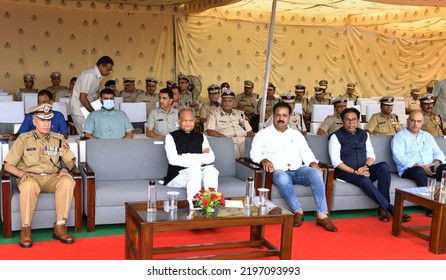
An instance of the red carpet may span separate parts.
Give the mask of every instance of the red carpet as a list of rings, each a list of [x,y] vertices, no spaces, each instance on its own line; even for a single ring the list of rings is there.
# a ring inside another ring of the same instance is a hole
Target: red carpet
[[[337,233],[328,232],[317,226],[314,221],[305,222],[300,228],[294,228],[292,259],[299,260],[424,260],[446,260],[446,255],[436,255],[428,251],[428,242],[419,238],[403,232],[398,239],[391,234],[391,223],[382,223],[372,216],[367,218],[361,218],[334,220],[335,225],[339,228]],[[76,238],[74,245],[66,245],[56,241],[35,242],[31,249],[22,249],[16,244],[0,245],[0,259],[19,260],[123,260],[124,256],[124,235],[115,236],[84,238]],[[157,233],[155,241],[155,246],[177,245],[190,243],[211,243],[220,240],[230,241],[244,239],[248,237],[248,227],[239,227],[237,228],[226,228],[211,230],[204,230]],[[267,226],[265,236],[277,246],[280,241],[279,226]],[[426,224],[431,220],[422,214],[413,214],[411,224]]]

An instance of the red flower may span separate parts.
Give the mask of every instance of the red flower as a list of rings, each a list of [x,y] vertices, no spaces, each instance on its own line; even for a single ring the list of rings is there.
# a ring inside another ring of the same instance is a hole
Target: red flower
[[[207,199],[203,199],[202,202],[202,206],[206,207],[207,206],[209,205],[209,201]]]
[[[217,195],[215,193],[211,193],[210,198],[212,200],[213,200],[217,199]]]
[[[210,192],[215,192],[215,188],[210,187],[208,188]]]
[[[220,200],[220,204],[225,205],[225,199],[223,195],[222,195]]]

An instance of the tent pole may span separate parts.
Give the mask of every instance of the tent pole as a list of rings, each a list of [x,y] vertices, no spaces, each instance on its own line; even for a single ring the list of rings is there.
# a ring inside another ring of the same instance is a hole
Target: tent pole
[[[276,8],[277,0],[273,0],[272,5],[272,9],[270,23],[268,38],[268,43],[266,61],[265,73],[264,80],[264,84],[260,114],[259,123],[259,129],[260,131],[263,127],[263,123],[265,122],[265,116],[267,96],[267,90],[269,82],[270,70],[271,60],[272,48],[272,44],[275,24]]]

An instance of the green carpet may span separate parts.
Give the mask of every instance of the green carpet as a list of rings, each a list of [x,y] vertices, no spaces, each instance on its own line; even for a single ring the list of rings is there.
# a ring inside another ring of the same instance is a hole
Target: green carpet
[[[119,235],[125,234],[125,224],[107,225],[96,225],[96,232],[87,232],[86,228],[86,218],[84,215],[83,220],[83,231],[79,233],[73,233],[74,228],[69,226],[68,230],[73,236],[75,238],[106,236]],[[339,219],[359,218],[366,217],[372,217],[376,216],[376,209],[368,209],[366,210],[336,211],[330,214],[330,219],[334,220]],[[32,232],[33,241],[43,241],[52,240],[52,228],[48,229],[34,229]],[[13,231],[13,235],[11,239],[0,238],[0,244],[15,244],[19,242],[19,231]],[[424,213],[426,208],[418,207],[406,207],[405,212],[409,214],[416,213]],[[305,213],[305,221],[312,221],[316,219],[313,212],[311,211]],[[0,222],[0,228],[4,227],[3,226],[2,222]]]

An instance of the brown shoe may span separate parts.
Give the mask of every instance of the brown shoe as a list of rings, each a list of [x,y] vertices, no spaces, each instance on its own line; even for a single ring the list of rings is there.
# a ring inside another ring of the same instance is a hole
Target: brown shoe
[[[59,240],[63,243],[67,244],[71,244],[74,243],[74,239],[67,231],[66,225],[64,224],[55,224],[54,227],[53,237],[54,239]]]
[[[319,226],[325,227],[323,228],[328,231],[335,232],[337,231],[337,229],[329,219],[328,216],[327,218],[321,219],[317,218],[316,223]]]
[[[32,246],[32,242],[31,227],[29,226],[26,227],[22,226],[21,228],[19,245],[23,248],[31,248]]]
[[[402,220],[402,222],[406,223],[404,222],[409,222],[411,220],[411,216],[407,214],[403,213]]]
[[[389,220],[390,220],[386,210],[382,209],[383,208],[378,208],[378,219],[382,222],[389,222]]]
[[[304,220],[304,215],[305,214],[296,212],[295,214],[294,212],[294,222],[293,226],[296,227],[297,227],[301,226]]]

